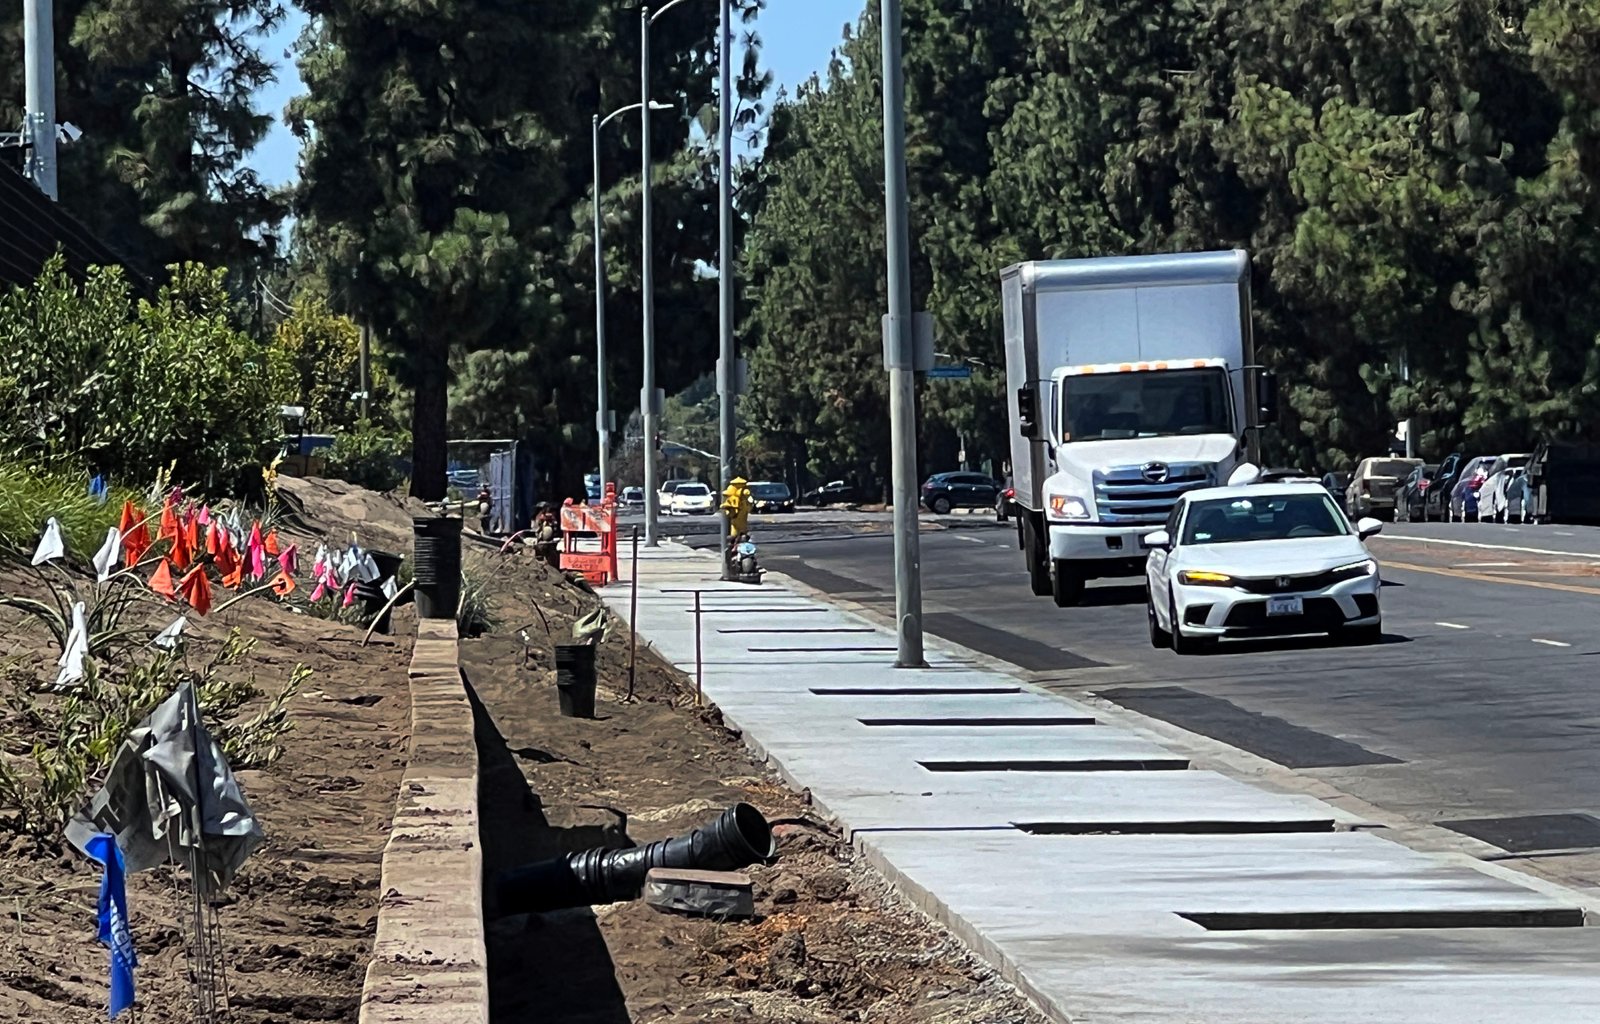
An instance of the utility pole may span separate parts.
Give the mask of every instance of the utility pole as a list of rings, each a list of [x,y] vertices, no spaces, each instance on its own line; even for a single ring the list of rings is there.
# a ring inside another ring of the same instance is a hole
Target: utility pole
[[[735,256],[733,238],[732,140],[733,136],[731,0],[720,0],[718,55],[719,59],[719,355],[718,359],[720,478],[722,491],[726,491],[734,477],[736,438],[736,402],[739,380],[735,354],[733,281]],[[718,520],[724,546],[728,543],[730,524],[728,516],[719,509]],[[723,557],[723,579],[736,579],[737,575],[728,558]]]
[[[888,315],[885,319],[886,351],[889,357],[897,642],[897,668],[924,667],[916,469],[917,451],[915,413],[915,352],[910,281],[909,227],[906,172],[901,0],[880,0],[885,166]]]
[[[650,29],[652,20],[650,8],[644,7],[640,9],[641,26],[641,138],[642,160],[641,175],[642,201],[641,276],[643,352],[643,376],[641,400],[645,439],[644,464],[645,514],[645,546],[650,549],[658,546],[658,465],[654,439],[659,429],[655,367],[653,285],[652,184],[650,114]]]
[[[53,24],[53,0],[24,0],[25,70],[25,120],[23,140],[29,147],[26,164],[28,177],[54,202],[59,199],[57,182],[55,76]]]

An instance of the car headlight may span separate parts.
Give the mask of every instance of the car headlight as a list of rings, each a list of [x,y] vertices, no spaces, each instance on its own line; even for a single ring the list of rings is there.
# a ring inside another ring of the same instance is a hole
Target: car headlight
[[[1087,503],[1081,498],[1072,495],[1051,493],[1047,497],[1050,518],[1064,520],[1086,520],[1090,518],[1090,513]]]
[[[1182,570],[1177,575],[1179,584],[1194,586],[1232,586],[1234,582],[1232,575],[1213,571],[1193,570]]]
[[[1368,577],[1377,575],[1378,569],[1377,563],[1371,559],[1364,559],[1331,569],[1329,575],[1336,581],[1343,581]]]

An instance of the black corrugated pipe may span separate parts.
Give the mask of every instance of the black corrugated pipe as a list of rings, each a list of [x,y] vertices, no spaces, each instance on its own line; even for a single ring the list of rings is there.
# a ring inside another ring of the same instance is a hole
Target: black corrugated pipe
[[[502,916],[633,900],[642,893],[648,870],[657,867],[709,870],[735,870],[772,857],[775,848],[769,824],[755,807],[742,802],[724,811],[716,820],[681,836],[625,850],[592,849],[502,872],[495,881],[495,913]]]

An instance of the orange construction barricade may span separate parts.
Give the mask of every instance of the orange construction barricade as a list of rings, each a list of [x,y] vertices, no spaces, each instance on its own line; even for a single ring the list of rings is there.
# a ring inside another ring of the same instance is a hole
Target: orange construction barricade
[[[603,586],[618,579],[618,562],[616,524],[617,506],[615,484],[608,483],[601,503],[597,505],[576,504],[569,497],[562,507],[560,516],[563,539],[560,568],[580,572],[591,584]],[[579,534],[592,533],[598,538],[598,550],[581,550]]]

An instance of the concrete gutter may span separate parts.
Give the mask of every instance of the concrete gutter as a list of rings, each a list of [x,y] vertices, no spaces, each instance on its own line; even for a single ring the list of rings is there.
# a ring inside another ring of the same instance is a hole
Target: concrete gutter
[[[408,760],[382,862],[381,897],[374,947],[363,990],[359,1016],[360,1024],[486,1024],[490,1015],[482,900],[482,865],[478,809],[478,762],[471,709],[460,673],[458,637],[454,621],[421,621],[409,673],[411,694],[411,740]]]

